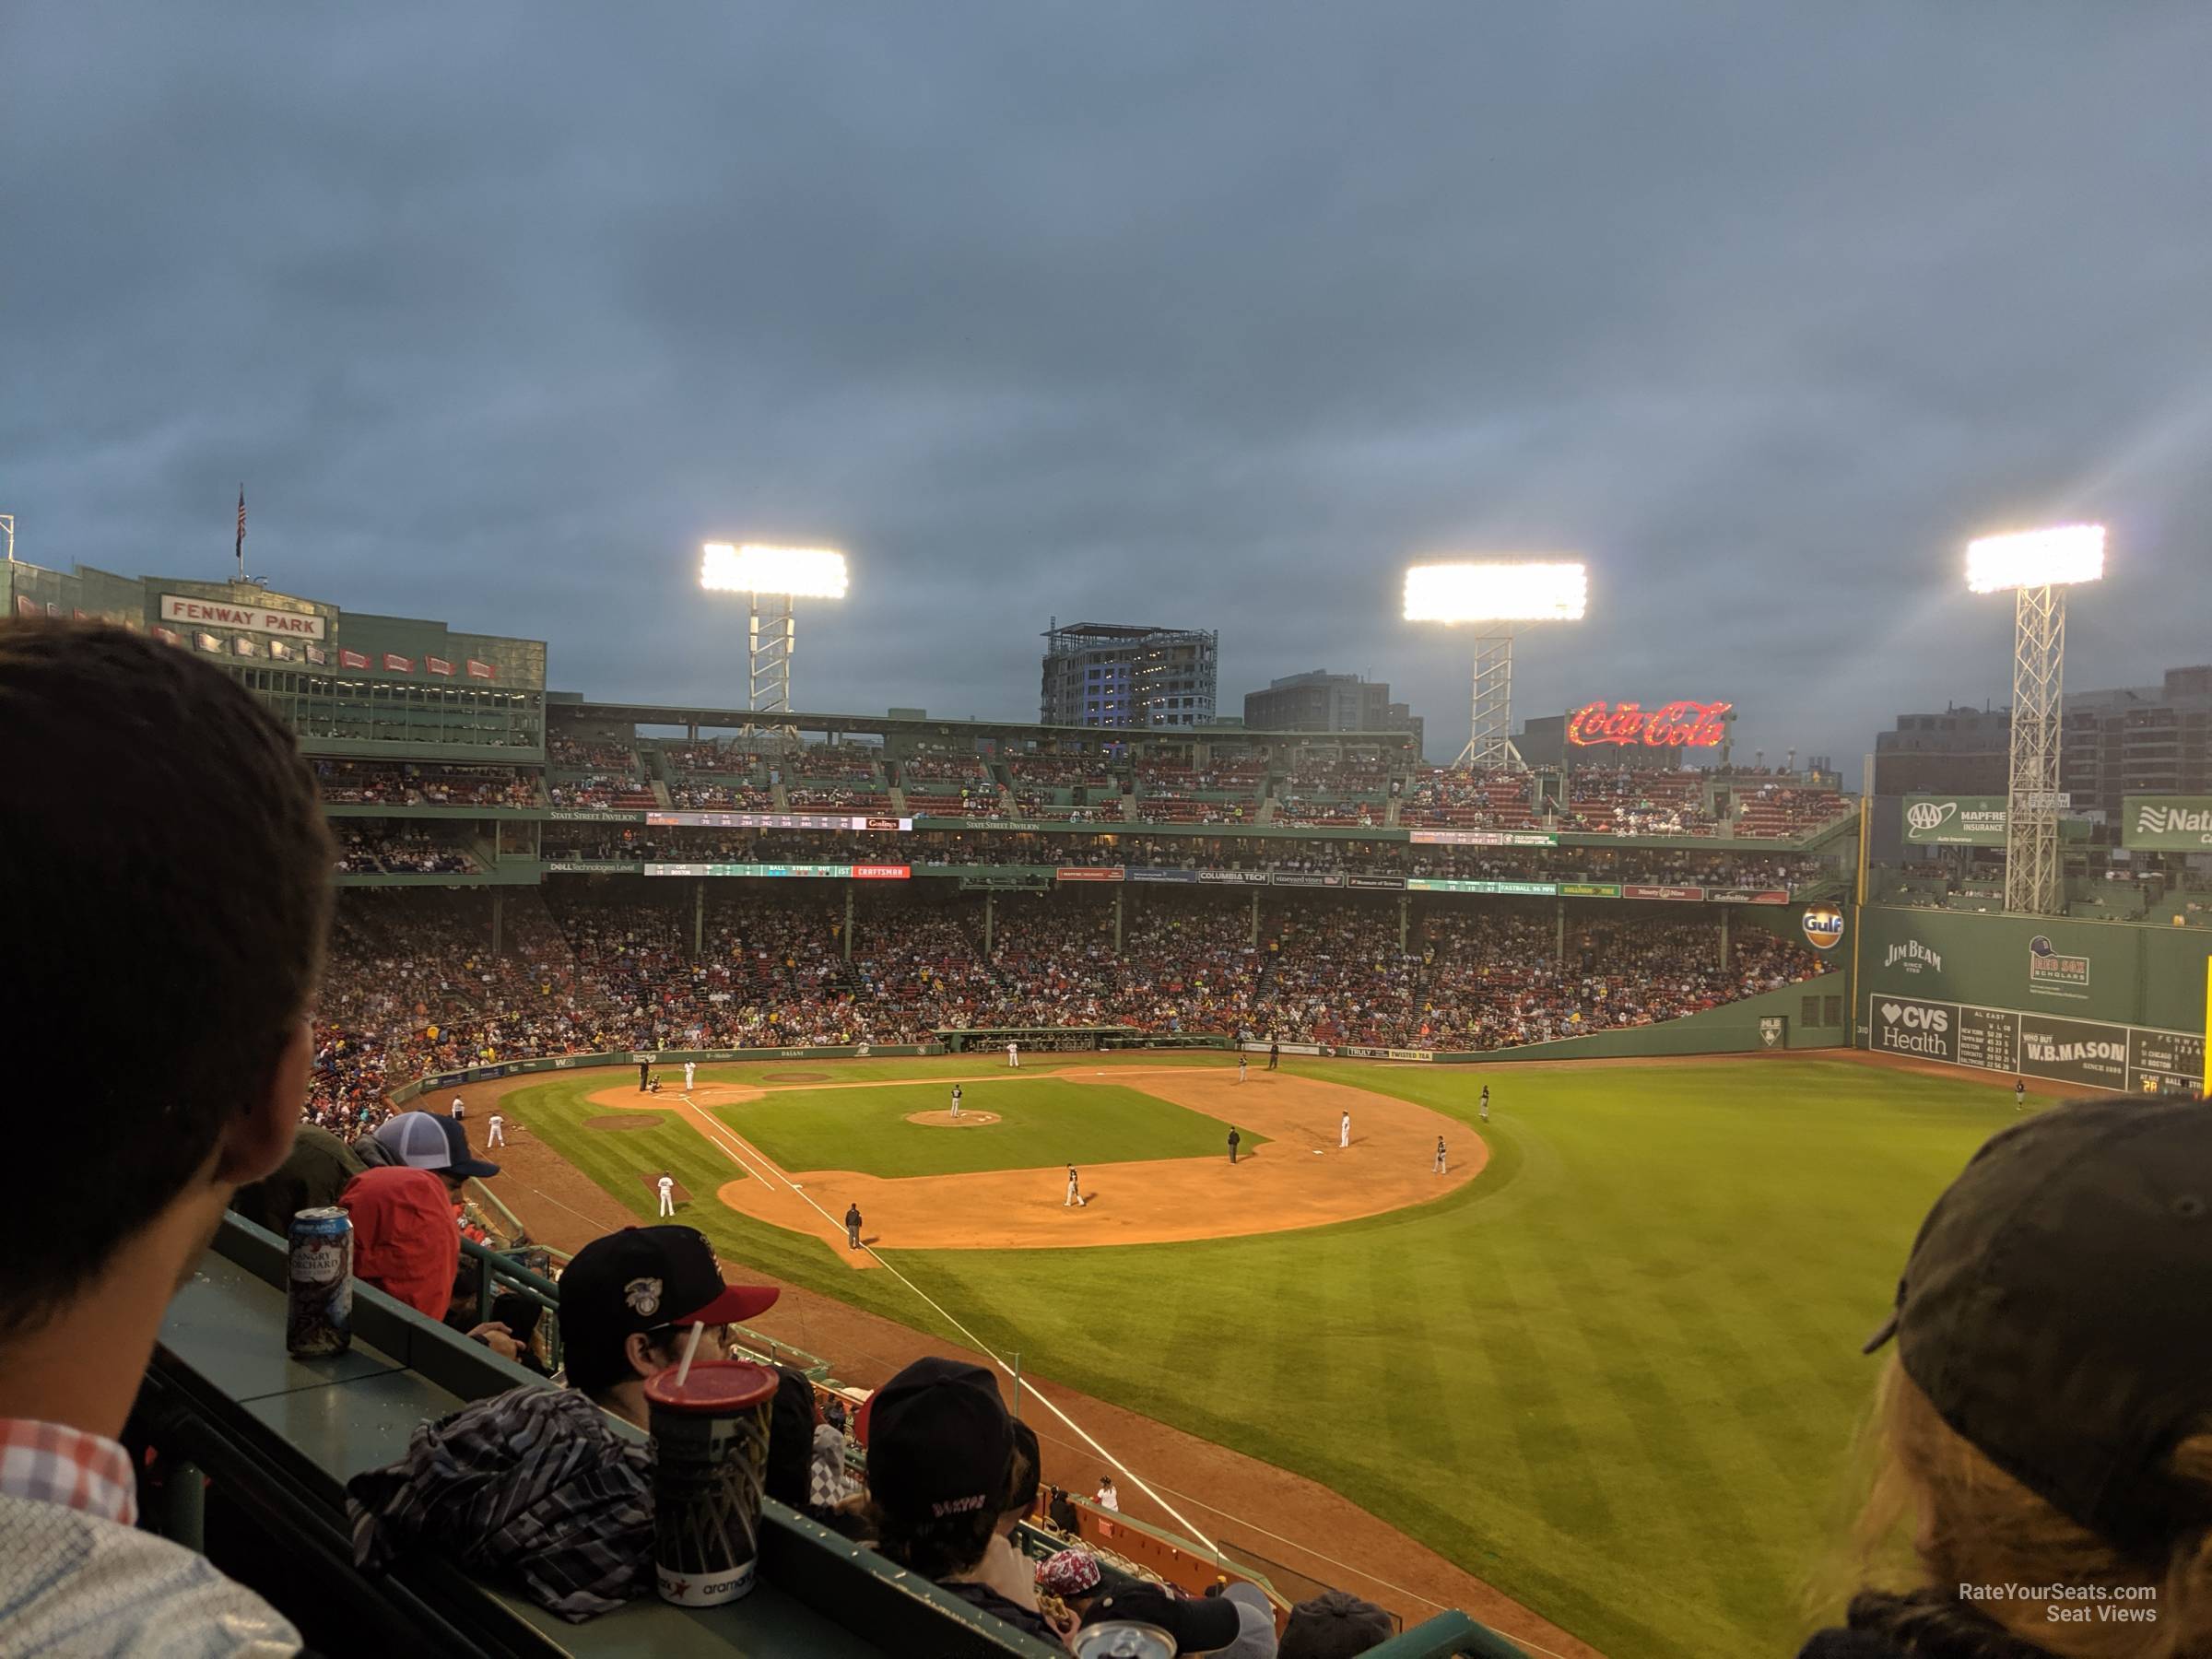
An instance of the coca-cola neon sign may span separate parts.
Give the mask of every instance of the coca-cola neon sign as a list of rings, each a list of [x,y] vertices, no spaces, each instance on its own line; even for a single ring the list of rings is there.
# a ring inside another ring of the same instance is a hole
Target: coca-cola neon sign
[[[1614,706],[1601,700],[1589,703],[1570,714],[1565,733],[1569,742],[1578,746],[1604,744],[1640,745],[1653,747],[1711,747],[1721,744],[1725,734],[1725,723],[1733,709],[1732,702],[1673,701],[1649,712],[1632,700]]]

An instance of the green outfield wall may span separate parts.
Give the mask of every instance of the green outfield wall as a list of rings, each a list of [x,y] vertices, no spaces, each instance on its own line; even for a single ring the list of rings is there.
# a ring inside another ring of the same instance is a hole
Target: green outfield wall
[[[1860,912],[1860,991],[1854,1008],[1857,1043],[1877,1052],[2034,1077],[2078,1088],[2194,1096],[2203,1093],[2207,961],[2212,959],[2212,929],[1869,906]]]
[[[1625,1058],[1806,1050],[1844,1046],[1847,1042],[1848,974],[1838,970],[1776,991],[1656,1024],[1594,1032],[1589,1035],[1481,1053],[1423,1055],[1394,1051],[1339,1050],[1342,1053],[1396,1058],[1430,1057],[1441,1063],[1488,1064],[1524,1061]]]

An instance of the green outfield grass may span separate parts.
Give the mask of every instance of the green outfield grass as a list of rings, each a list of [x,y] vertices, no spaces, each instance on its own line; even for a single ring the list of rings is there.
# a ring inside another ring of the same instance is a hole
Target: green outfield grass
[[[1618,1659],[1766,1659],[1793,1651],[1806,1626],[1798,1598],[1843,1520],[1846,1455],[1877,1368],[1856,1349],[1884,1312],[1920,1216],[1980,1141],[2015,1118],[2006,1088],[1818,1061],[1567,1071],[1421,1067],[1286,1060],[1286,1068],[1425,1103],[1473,1124],[1476,1088],[1492,1084],[1491,1162],[1477,1181],[1440,1201],[1395,1215],[1301,1232],[1204,1243],[1032,1252],[886,1252],[888,1260],[995,1347],[1021,1349],[1026,1368],[1323,1481]],[[926,1329],[935,1321],[886,1273],[852,1274],[825,1245],[702,1206],[702,1224],[725,1254]],[[535,1103],[536,1088],[508,1097],[519,1115],[630,1204],[645,1195],[622,1161],[644,1137],[581,1131]],[[1174,1470],[1139,1471],[1174,1488]]]
[[[643,1218],[658,1218],[658,1194],[641,1178],[641,1173],[670,1173],[691,1198],[690,1206],[679,1206],[678,1218],[692,1221],[690,1211],[729,1180],[745,1178],[744,1172],[707,1142],[696,1130],[679,1121],[676,1108],[634,1112],[615,1111],[590,1102],[588,1094],[606,1088],[607,1073],[568,1076],[511,1096],[500,1102],[503,1113],[517,1124],[524,1124]],[[619,1130],[586,1128],[593,1120],[633,1116],[647,1119],[647,1125]]]
[[[713,1114],[759,1147],[787,1171],[842,1170],[891,1178],[1076,1164],[1081,1166],[1142,1159],[1222,1156],[1230,1124],[1125,1086],[1008,1076],[1006,1079],[964,1082],[963,1112],[996,1112],[999,1123],[954,1128],[907,1123],[908,1114],[948,1110],[950,1084],[935,1082],[861,1088],[779,1088],[759,1100],[713,1110]],[[1254,1149],[1266,1139],[1243,1128],[1244,1146]]]

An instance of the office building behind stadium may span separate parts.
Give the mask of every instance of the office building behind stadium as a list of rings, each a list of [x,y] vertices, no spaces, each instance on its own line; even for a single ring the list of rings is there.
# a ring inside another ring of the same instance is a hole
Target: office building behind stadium
[[[1218,632],[1112,623],[1081,623],[1061,626],[1055,621],[1048,631],[1041,672],[1041,723],[1047,725],[1147,728],[1193,727],[1213,724],[1217,711]]]

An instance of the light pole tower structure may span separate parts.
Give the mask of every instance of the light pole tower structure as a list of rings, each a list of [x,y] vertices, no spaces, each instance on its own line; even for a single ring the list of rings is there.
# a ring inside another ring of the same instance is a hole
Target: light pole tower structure
[[[1586,568],[1579,563],[1491,560],[1412,566],[1405,573],[1404,615],[1406,620],[1475,625],[1470,737],[1453,765],[1458,770],[1526,769],[1511,737],[1513,650],[1518,627],[1540,621],[1579,619],[1586,613]]]
[[[747,736],[763,731],[792,737],[790,680],[795,644],[796,602],[802,598],[842,598],[849,590],[844,554],[836,550],[712,543],[703,545],[700,585],[707,591],[745,592],[748,596],[747,664]]]
[[[2005,877],[2006,911],[2051,916],[2064,910],[2063,865],[2058,850],[2063,726],[2063,673],[2067,588],[2102,576],[2105,535],[2102,525],[2072,525],[1977,539],[1968,548],[1968,586],[1975,594],[2014,590],[2016,597]]]

